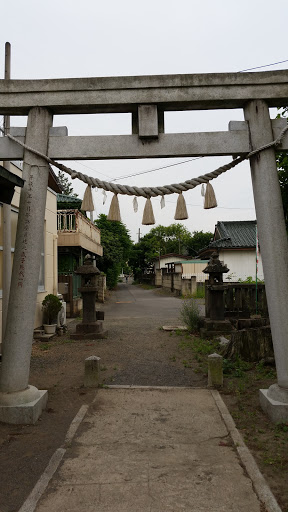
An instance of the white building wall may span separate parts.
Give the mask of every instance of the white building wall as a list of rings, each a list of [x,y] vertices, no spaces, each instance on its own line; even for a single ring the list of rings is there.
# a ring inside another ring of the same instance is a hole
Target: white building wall
[[[48,293],[57,293],[58,280],[57,277],[58,270],[57,265],[57,243],[54,242],[57,240],[57,194],[49,188],[47,190],[44,231],[44,268],[45,272],[44,291],[38,291],[35,315],[35,321],[34,326],[38,327],[42,325],[42,301]],[[21,189],[16,186],[11,206],[17,213],[19,206]],[[10,166],[10,171],[22,177],[22,170],[11,163]],[[2,292],[0,298],[0,343],[2,338]],[[0,223],[1,225],[2,218],[1,211],[0,214]],[[0,266],[0,271],[2,274],[2,263]],[[0,224],[0,230],[3,228]],[[13,228],[13,233],[16,231]]]
[[[45,283],[45,291],[38,291],[37,298],[34,327],[39,327],[43,324],[42,302],[46,295],[52,293],[57,295],[58,289],[58,276],[57,253],[57,245],[54,241],[57,237],[57,194],[49,188],[47,191],[46,204],[44,230],[44,261]]]
[[[232,282],[240,280],[246,280],[250,276],[252,277],[252,281],[256,279],[256,253],[253,249],[251,250],[231,250],[219,251],[219,259],[224,262],[229,269],[229,273],[223,275],[224,281],[230,281]],[[264,280],[264,276],[261,256],[259,253],[258,262],[258,279]]]

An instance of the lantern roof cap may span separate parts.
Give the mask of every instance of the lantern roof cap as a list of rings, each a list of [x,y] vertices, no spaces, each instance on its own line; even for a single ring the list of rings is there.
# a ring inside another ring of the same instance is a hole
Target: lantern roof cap
[[[93,260],[90,254],[87,254],[84,259],[84,264],[76,269],[75,274],[86,275],[98,275],[100,274],[100,270],[93,264]]]

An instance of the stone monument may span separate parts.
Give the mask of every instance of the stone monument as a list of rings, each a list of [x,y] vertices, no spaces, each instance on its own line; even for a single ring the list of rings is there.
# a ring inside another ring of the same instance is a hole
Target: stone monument
[[[207,266],[202,272],[209,275],[209,280],[206,289],[206,294],[205,298],[206,304],[206,317],[204,321],[204,325],[201,331],[201,335],[211,337],[224,333],[230,332],[233,328],[230,322],[225,319],[224,292],[226,288],[223,282],[223,274],[229,272],[229,269],[219,260],[219,256],[217,252],[213,252]]]
[[[96,319],[100,317],[96,312],[96,292],[97,294],[96,278],[100,273],[99,269],[93,265],[92,257],[88,254],[85,258],[84,265],[80,266],[74,273],[81,275],[81,286],[79,290],[82,296],[83,304],[83,318],[82,322],[76,325],[76,333],[69,335],[73,339],[98,339],[105,338],[108,332],[103,330],[103,322]],[[105,316],[102,314],[103,320]]]

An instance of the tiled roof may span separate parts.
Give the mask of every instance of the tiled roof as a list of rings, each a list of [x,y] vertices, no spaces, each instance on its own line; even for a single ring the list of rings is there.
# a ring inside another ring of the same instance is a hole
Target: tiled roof
[[[67,208],[67,206],[70,208],[76,208],[74,209],[80,208],[83,200],[78,197],[62,194],[57,194],[57,208],[59,209],[63,209]]]
[[[252,248],[256,247],[256,220],[254,221],[218,221],[215,230],[214,237],[213,241],[209,244],[208,248],[248,248]]]

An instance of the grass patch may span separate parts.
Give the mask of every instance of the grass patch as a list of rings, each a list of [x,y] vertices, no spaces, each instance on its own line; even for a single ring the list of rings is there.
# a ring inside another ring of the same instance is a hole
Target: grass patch
[[[203,287],[197,287],[197,289],[195,293],[193,294],[192,295],[193,298],[205,298],[205,288]]]
[[[182,338],[178,345],[179,359],[185,368],[192,368],[195,373],[206,375],[208,367],[208,355],[213,353],[219,349],[219,342],[213,340],[203,339],[196,335],[187,334],[187,333],[182,334]],[[172,360],[176,360],[175,355]]]
[[[62,338],[60,339],[55,341],[55,345],[70,344],[76,343],[74,342],[77,341],[69,338]]]
[[[52,347],[47,343],[41,343],[41,345],[39,345],[39,349],[42,351],[47,351]]]
[[[138,282],[138,287],[139,285],[142,289],[147,290],[155,289],[156,287],[154,285],[142,283],[140,285]]]

